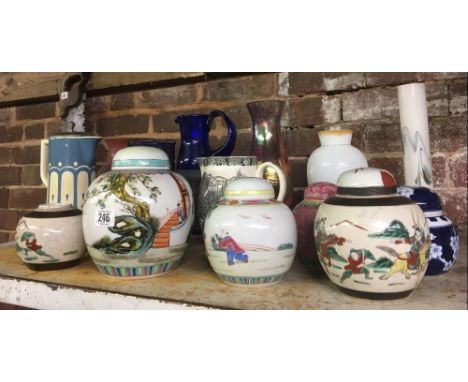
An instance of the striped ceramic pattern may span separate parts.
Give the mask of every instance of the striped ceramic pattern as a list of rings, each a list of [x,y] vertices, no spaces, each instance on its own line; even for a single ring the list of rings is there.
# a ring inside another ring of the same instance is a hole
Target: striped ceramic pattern
[[[252,285],[265,284],[279,282],[283,278],[285,274],[284,273],[275,275],[267,276],[256,277],[240,276],[231,276],[219,274],[218,275],[222,280],[228,283],[237,284]]]
[[[96,264],[100,271],[106,275],[110,276],[119,277],[136,277],[147,276],[167,272],[177,266],[180,260],[178,259],[173,261],[159,263],[154,265],[143,266],[139,267],[117,267],[106,265]]]

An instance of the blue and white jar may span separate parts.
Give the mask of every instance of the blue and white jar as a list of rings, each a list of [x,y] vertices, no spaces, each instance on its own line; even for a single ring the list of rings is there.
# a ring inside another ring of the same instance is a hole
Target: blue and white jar
[[[415,187],[399,186],[398,193],[409,198],[418,203],[424,212],[429,224],[431,241],[430,258],[426,275],[438,275],[446,272],[452,268],[459,254],[459,236],[451,220],[443,213],[441,200],[437,193],[430,189],[425,187]]]

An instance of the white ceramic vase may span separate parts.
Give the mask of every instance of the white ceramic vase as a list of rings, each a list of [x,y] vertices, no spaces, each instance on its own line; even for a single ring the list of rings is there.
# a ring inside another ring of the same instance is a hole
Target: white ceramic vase
[[[404,166],[405,185],[413,187],[422,186],[433,188],[433,183],[429,131],[426,100],[425,83],[413,83],[404,85],[398,86],[398,96],[400,116],[400,124],[403,143],[404,157],[403,156]]]
[[[86,195],[83,211],[83,230],[88,251],[96,265],[102,273],[108,276],[133,278],[154,276],[167,272],[177,266],[185,251],[187,240],[194,217],[194,205],[192,192],[188,183],[182,176],[170,171],[170,163],[167,154],[160,149],[149,147],[130,147],[118,151],[112,160],[112,171],[99,176],[91,185]]]
[[[250,286],[265,286],[274,284],[279,282],[290,268],[294,259],[297,243],[297,234],[296,225],[293,214],[286,205],[274,199],[274,190],[269,182],[260,178],[243,178],[229,181],[224,191],[224,197],[213,210],[209,213],[205,222],[204,233],[205,246],[210,264],[221,280],[231,285]]]
[[[327,182],[336,184],[339,176],[344,172],[351,169],[368,167],[368,163],[363,153],[358,149],[351,145],[352,135],[352,130],[326,130],[318,132],[321,146],[312,152],[308,160],[307,167],[307,177],[309,185],[320,182]]]

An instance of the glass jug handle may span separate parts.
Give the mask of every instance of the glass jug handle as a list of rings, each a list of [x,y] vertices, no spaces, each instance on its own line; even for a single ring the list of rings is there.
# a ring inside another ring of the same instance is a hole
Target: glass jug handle
[[[227,128],[227,134],[226,139],[224,143],[221,147],[216,150],[210,150],[210,156],[229,156],[232,152],[235,146],[237,133],[235,125],[232,121],[225,113],[220,110],[215,110],[210,113],[207,125],[208,133],[210,130],[215,118],[219,117],[223,118],[226,124]]]

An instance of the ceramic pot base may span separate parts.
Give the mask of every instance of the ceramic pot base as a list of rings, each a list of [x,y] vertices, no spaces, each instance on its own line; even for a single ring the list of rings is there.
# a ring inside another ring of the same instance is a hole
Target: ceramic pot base
[[[80,264],[82,258],[77,259],[65,262],[45,263],[36,264],[32,263],[24,263],[28,268],[34,271],[60,270],[70,268],[76,266]]]
[[[142,279],[156,277],[167,273],[177,267],[181,259],[180,258],[175,260],[156,264],[138,267],[124,267],[126,266],[118,267],[107,265],[99,264],[95,263],[95,264],[102,274],[109,277],[123,279],[123,278],[130,279]]]
[[[240,287],[266,287],[277,284],[284,278],[284,274],[277,275],[264,277],[257,277],[229,276],[218,274],[218,276],[222,281],[231,286]]]
[[[411,294],[412,290],[400,292],[390,293],[374,293],[358,291],[345,288],[338,286],[339,289],[344,293],[349,295],[353,297],[368,299],[375,300],[392,300],[399,299],[407,297]]]

